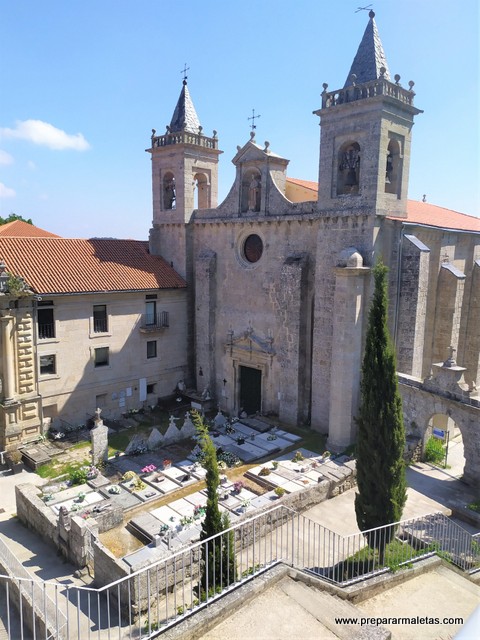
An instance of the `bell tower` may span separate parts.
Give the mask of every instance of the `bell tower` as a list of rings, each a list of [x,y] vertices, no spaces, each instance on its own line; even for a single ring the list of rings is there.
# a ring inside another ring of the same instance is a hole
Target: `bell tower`
[[[414,83],[410,80],[408,89],[403,88],[398,74],[391,80],[387,62],[374,18],[374,11],[369,11],[369,21],[343,88],[335,91],[329,91],[327,83],[323,85],[322,108],[314,113],[320,117],[321,131],[318,202],[320,211],[338,210],[383,215],[406,216],[411,137],[414,116],[423,112],[414,106]]]
[[[215,130],[212,137],[205,136],[190,95],[185,77],[180,95],[170,123],[164,135],[156,135],[156,131],[152,129],[151,148],[145,150],[151,154],[152,166],[153,224],[150,232],[150,252],[161,256],[170,263],[181,276],[188,279],[188,225],[195,209],[207,209],[216,207],[218,198],[218,156],[222,153],[218,148],[218,141]]]

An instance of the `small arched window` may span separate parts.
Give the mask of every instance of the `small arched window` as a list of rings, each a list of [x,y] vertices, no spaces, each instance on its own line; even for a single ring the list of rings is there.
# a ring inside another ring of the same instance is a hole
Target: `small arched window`
[[[259,212],[261,205],[261,173],[255,170],[251,170],[244,175],[242,183],[241,200],[241,212]]]
[[[359,193],[360,173],[360,145],[356,142],[349,142],[341,146],[338,157],[337,190],[337,195],[356,195]]]
[[[194,209],[207,209],[211,207],[210,200],[210,187],[207,176],[201,173],[197,173],[194,177]]]
[[[162,192],[163,202],[162,202],[164,210],[171,210],[176,208],[176,191],[175,178],[172,172],[168,172],[164,174],[163,183],[163,187]]]

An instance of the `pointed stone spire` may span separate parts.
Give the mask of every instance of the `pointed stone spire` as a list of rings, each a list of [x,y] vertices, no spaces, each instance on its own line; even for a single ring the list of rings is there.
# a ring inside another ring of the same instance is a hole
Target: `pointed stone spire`
[[[346,81],[344,87],[345,88],[353,84],[352,74],[356,75],[355,84],[361,84],[378,79],[381,75],[382,66],[385,70],[383,76],[386,80],[390,80],[390,76],[387,62],[374,18],[375,13],[370,10],[369,15],[370,20],[366,28]]]
[[[188,89],[186,79],[183,82],[183,87],[174,112],[170,125],[170,133],[176,133],[182,131],[186,131],[197,134],[199,133],[200,123]]]

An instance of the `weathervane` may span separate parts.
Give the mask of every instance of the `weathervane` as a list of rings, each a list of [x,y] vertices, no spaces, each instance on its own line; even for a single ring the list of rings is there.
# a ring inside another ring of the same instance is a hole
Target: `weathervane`
[[[373,6],[374,5],[370,4],[364,7],[358,7],[355,13],[365,10],[365,11],[369,9],[369,8]]]
[[[255,121],[255,119],[261,118],[261,115],[255,115],[255,111],[256,110],[252,109],[252,116],[248,118],[248,120],[252,120],[252,124],[250,126],[253,133],[256,128]]]
[[[191,68],[189,67],[187,67],[187,63],[184,64],[184,69],[183,69],[179,72],[182,73],[184,77],[183,76],[183,81],[185,85],[188,77],[187,75],[187,71]]]

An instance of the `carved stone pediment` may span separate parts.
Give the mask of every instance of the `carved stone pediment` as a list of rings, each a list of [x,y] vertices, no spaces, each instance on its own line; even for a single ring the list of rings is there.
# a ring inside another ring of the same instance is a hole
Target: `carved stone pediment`
[[[251,327],[237,337],[232,333],[227,337],[227,341],[225,345],[226,350],[255,354],[261,354],[265,356],[274,356],[276,353],[273,344],[273,338],[266,336],[262,337],[256,334]]]

